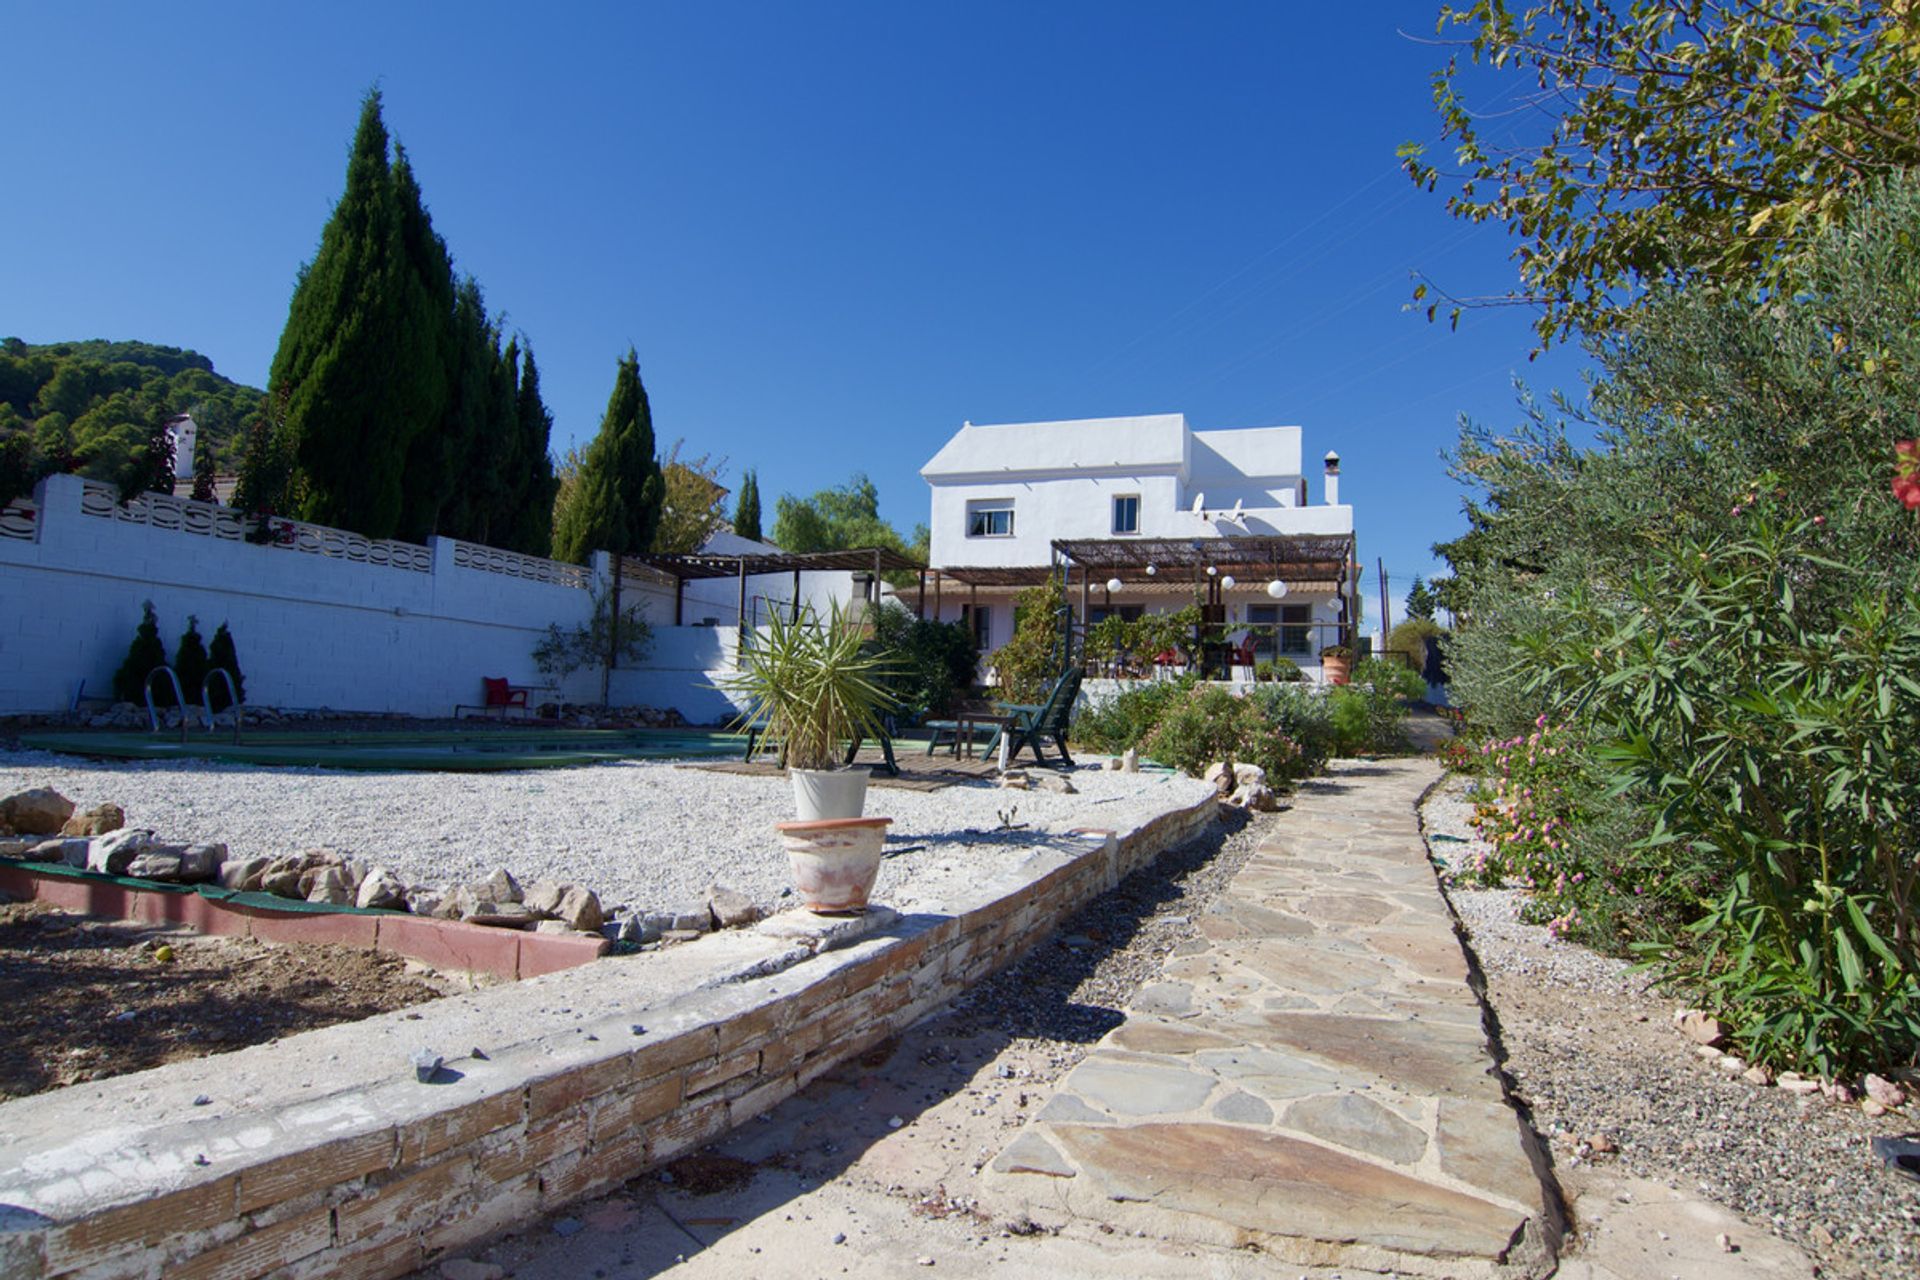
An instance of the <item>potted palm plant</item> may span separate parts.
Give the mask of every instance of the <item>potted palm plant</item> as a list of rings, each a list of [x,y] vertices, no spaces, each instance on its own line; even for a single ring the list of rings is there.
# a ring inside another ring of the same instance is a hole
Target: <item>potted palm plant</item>
[[[892,668],[890,657],[867,646],[863,627],[834,603],[824,619],[810,609],[790,621],[775,615],[767,629],[739,654],[736,673],[719,681],[720,687],[746,698],[740,724],[761,724],[768,739],[779,743],[795,795],[797,821],[777,823],[802,898],[816,911],[863,911],[879,866],[888,818],[862,818],[868,771],[838,766],[842,743],[879,735],[882,714],[895,702],[884,683]]]

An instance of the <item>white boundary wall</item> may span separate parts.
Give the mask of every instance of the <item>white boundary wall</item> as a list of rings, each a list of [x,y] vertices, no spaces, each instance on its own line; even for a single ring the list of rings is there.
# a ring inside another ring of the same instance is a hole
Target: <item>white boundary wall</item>
[[[424,545],[372,541],[336,530],[284,521],[285,538],[270,546],[246,542],[240,512],[152,493],[121,507],[109,487],[58,474],[41,482],[31,519],[15,507],[0,518],[0,714],[65,712],[82,684],[88,697],[107,697],[147,600],[153,600],[169,656],[193,614],[206,640],[223,621],[233,632],[250,702],[278,706],[442,716],[481,700],[481,677],[504,676],[517,684],[543,685],[531,653],[551,623],[568,629],[588,621],[592,588],[610,582],[610,558],[598,552],[590,569],[438,537]],[[728,716],[726,699],[703,685],[730,666],[737,639],[734,626],[673,626],[674,587],[625,577],[623,602],[639,603],[656,630],[653,651],[640,670],[613,673],[611,702],[675,708],[696,724]],[[738,619],[736,580],[687,584],[683,617]],[[818,605],[851,589],[846,574],[805,574],[802,598]],[[600,673],[578,671],[549,696],[580,703],[600,700]],[[752,596],[783,599],[791,595],[790,574],[749,579]]]

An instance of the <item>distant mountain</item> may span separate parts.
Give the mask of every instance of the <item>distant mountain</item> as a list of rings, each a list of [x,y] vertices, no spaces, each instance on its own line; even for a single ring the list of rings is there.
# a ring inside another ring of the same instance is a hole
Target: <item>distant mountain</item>
[[[60,459],[72,459],[81,473],[107,480],[120,475],[135,452],[145,446],[155,426],[183,412],[193,415],[201,442],[212,449],[217,470],[232,471],[238,467],[247,425],[263,400],[263,392],[218,375],[207,357],[190,350],[135,341],[90,340],[36,345],[10,337],[0,341],[0,471],[25,467],[37,473],[58,468]]]

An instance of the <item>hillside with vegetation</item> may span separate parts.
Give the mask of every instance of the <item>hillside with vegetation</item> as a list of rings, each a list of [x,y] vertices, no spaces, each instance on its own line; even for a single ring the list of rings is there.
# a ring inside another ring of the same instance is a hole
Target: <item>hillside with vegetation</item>
[[[94,340],[33,345],[11,336],[0,341],[0,501],[31,490],[33,483],[48,472],[72,470],[96,479],[120,482],[135,472],[150,474],[149,443],[169,419],[181,413],[191,414],[199,428],[199,443],[216,470],[236,470],[247,424],[260,405],[264,393],[217,374],[210,359],[191,350],[143,342]]]

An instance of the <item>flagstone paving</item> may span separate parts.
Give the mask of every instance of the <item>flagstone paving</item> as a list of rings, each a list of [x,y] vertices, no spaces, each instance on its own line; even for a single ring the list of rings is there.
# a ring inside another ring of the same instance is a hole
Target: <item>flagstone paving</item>
[[[1543,1276],[1552,1271],[1561,1228],[1557,1196],[1542,1186],[1535,1139],[1506,1098],[1450,909],[1441,895],[1418,828],[1416,802],[1440,771],[1425,759],[1341,763],[1300,790],[1270,836],[1200,923],[1201,938],[1180,946],[1111,1031],[989,1167],[989,1186],[1046,1213],[1200,1242],[1259,1247],[1291,1261],[1450,1276]]]

